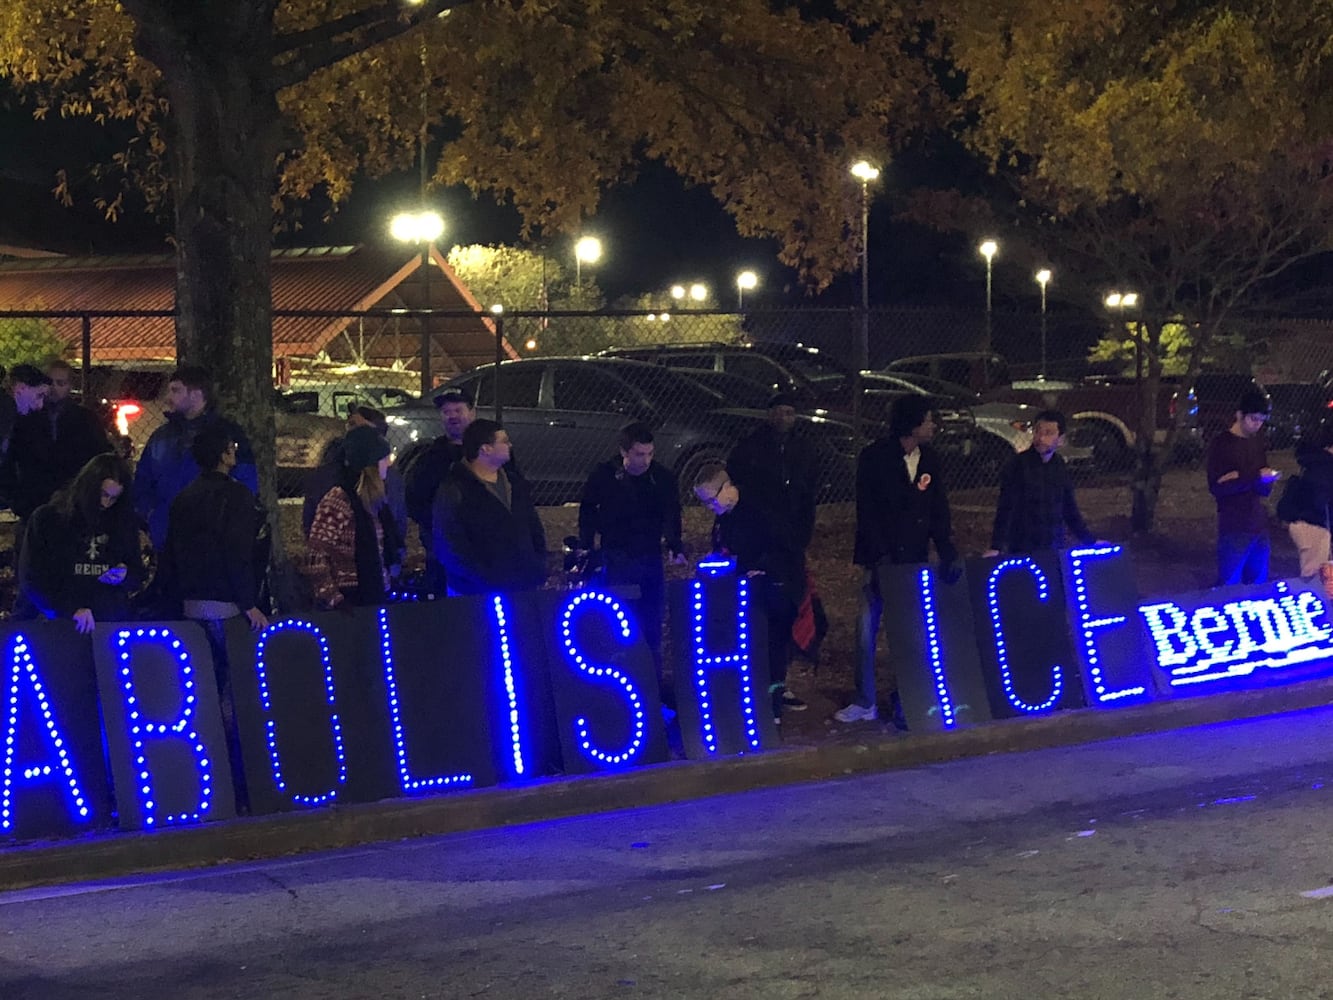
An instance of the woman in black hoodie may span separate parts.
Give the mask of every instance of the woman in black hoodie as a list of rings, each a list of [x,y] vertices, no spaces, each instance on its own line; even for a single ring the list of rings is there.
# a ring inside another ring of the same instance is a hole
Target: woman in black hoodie
[[[125,461],[109,453],[93,457],[80,471],[74,481],[33,513],[27,526],[18,569],[20,595],[30,617],[71,618],[80,634],[90,632],[97,622],[129,619],[129,598],[143,579],[142,554],[137,521],[130,493],[132,475]]]
[[[1318,576],[1322,566],[1330,561],[1330,502],[1333,498],[1333,425],[1323,425],[1311,440],[1301,442],[1296,451],[1296,458],[1301,467],[1299,478],[1289,481],[1278,504],[1278,516],[1289,522],[1288,530],[1300,557],[1300,576],[1310,579]]]

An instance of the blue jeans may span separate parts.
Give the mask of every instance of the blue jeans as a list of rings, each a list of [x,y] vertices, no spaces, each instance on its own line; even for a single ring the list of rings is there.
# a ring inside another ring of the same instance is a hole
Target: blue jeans
[[[1256,584],[1267,582],[1269,569],[1270,543],[1267,532],[1259,535],[1241,534],[1231,534],[1219,535],[1217,544],[1218,576],[1215,586],[1223,586],[1235,584]]]

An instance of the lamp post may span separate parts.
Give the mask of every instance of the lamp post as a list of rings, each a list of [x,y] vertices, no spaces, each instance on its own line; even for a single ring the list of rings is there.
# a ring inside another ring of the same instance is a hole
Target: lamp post
[[[1041,296],[1040,317],[1041,343],[1041,357],[1040,378],[1044,381],[1047,377],[1047,286],[1053,274],[1049,268],[1042,268],[1036,272],[1035,279],[1040,287]]]
[[[694,302],[703,303],[708,299],[709,291],[708,287],[704,283],[695,282],[689,286],[688,291],[689,299]]]
[[[590,236],[585,236],[577,241],[575,248],[576,272],[576,287],[581,287],[581,268],[584,263],[593,264],[600,260],[602,253],[602,244],[598,238]]]
[[[861,319],[855,368],[860,372],[869,365],[868,344],[868,235],[869,205],[868,185],[879,177],[880,170],[865,160],[859,160],[850,167],[851,175],[861,182],[861,235],[860,258],[861,284]]]
[[[758,276],[754,271],[750,270],[741,271],[737,276],[736,281],[738,292],[738,311],[743,311],[744,305],[744,291],[756,289],[758,282]]]
[[[430,322],[431,314],[431,250],[434,242],[442,236],[444,231],[444,221],[438,213],[426,210],[413,213],[401,213],[393,217],[391,224],[391,232],[394,238],[405,243],[420,244],[423,287],[424,310],[421,321],[421,393],[423,398],[428,397],[433,389]]]
[[[985,238],[977,249],[986,261],[986,303],[985,307],[986,329],[986,339],[985,348],[987,352],[991,351],[993,346],[992,307],[992,261],[998,250],[998,242],[992,238]]]

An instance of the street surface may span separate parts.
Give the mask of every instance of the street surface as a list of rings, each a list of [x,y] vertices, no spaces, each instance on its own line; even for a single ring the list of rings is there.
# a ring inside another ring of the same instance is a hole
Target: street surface
[[[975,759],[872,776],[332,854],[96,886],[69,886],[0,895],[0,1000],[83,998],[661,998],[920,998],[1333,998],[1333,708],[1314,712],[1061,749]]]

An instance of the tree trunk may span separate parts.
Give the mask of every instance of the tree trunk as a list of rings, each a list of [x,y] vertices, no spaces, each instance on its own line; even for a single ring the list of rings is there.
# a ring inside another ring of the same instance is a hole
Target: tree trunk
[[[177,261],[177,350],[179,363],[208,367],[215,379],[218,410],[239,423],[252,441],[259,474],[260,496],[275,528],[275,555],[282,549],[276,533],[276,482],[270,261],[277,159],[282,138],[273,65],[273,2],[174,2],[170,0],[124,0],[139,25],[137,40],[140,51],[160,69],[171,112],[167,118]]]

